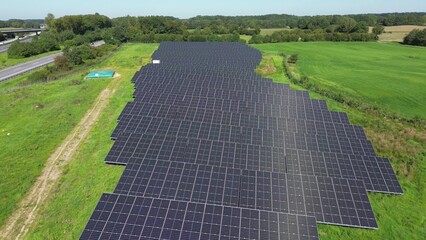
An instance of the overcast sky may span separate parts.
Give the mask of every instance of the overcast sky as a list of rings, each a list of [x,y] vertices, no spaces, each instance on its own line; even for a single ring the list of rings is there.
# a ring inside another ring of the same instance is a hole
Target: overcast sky
[[[24,19],[44,18],[48,13],[52,13],[57,17],[68,15],[99,13],[111,17],[116,17],[129,15],[134,16],[161,15],[178,17],[179,18],[187,18],[199,15],[227,15],[231,16],[240,15],[261,15],[274,13],[300,15],[318,15],[341,14],[374,13],[403,12],[426,12],[426,0],[321,0],[217,0],[212,1],[192,0],[159,0],[155,1],[135,0],[73,0],[69,1],[47,0],[15,0],[7,2],[9,4],[0,3],[0,19],[5,20],[13,18]]]

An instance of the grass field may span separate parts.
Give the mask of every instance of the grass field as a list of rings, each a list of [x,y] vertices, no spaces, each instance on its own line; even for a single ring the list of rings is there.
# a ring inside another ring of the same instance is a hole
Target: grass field
[[[42,205],[40,219],[30,231],[26,239],[78,239],[84,228],[100,197],[103,192],[112,192],[117,184],[123,170],[123,167],[113,166],[109,166],[103,162],[113,142],[110,139],[110,135],[117,124],[117,119],[122,110],[127,102],[132,100],[133,85],[130,81],[136,71],[144,64],[148,63],[153,52],[158,46],[155,44],[136,44],[132,45],[125,45],[112,57],[100,65],[99,68],[112,68],[117,70],[121,75],[120,79],[112,86],[116,91],[106,111],[101,116],[87,140],[83,142],[80,150],[73,161],[65,169],[66,174],[62,177],[52,198],[52,202]]]
[[[48,157],[73,128],[83,115],[101,90],[109,81],[86,81],[78,85],[71,84],[75,76],[64,80],[25,88],[16,88],[9,90],[0,84],[0,144],[1,148],[0,155],[0,164],[2,171],[0,178],[0,224],[1,226],[20,200],[28,190],[43,168],[44,163]]]
[[[247,35],[240,35],[240,39],[242,39],[246,40],[247,44],[249,42],[252,37],[253,36]]]
[[[0,84],[0,144],[1,148],[0,155],[0,164],[2,171],[0,178],[0,225],[2,225],[32,184],[41,171],[45,162],[49,156],[75,126],[100,93],[112,80],[108,79],[86,81],[81,79],[86,73],[78,73],[74,75],[58,81],[24,87],[20,87],[19,82],[23,80],[25,76]],[[121,79],[124,83],[128,80],[146,59],[138,55],[127,54],[126,47],[102,64],[99,68],[107,68],[112,67],[121,75]],[[124,50],[127,59],[120,55]]]
[[[287,28],[272,28],[268,29],[261,29],[261,31],[260,35],[270,35],[275,32],[278,31],[282,31],[286,30],[291,31],[291,29]]]
[[[426,48],[403,46],[397,44],[371,43],[354,43],[310,42],[308,43],[284,43],[256,45],[256,47],[268,54],[278,54],[282,52],[289,54],[298,54],[299,58],[297,68],[301,74],[309,76],[314,83],[357,100],[362,101],[406,118],[412,118],[417,115],[426,120]]]

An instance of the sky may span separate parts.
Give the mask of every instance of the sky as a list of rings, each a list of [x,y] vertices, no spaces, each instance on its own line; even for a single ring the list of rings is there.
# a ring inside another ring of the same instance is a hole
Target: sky
[[[43,19],[49,13],[53,13],[57,18],[65,15],[92,14],[97,12],[112,18],[129,15],[134,16],[162,15],[167,16],[172,16],[180,18],[188,18],[200,15],[225,15],[229,16],[242,15],[289,14],[301,16],[310,15],[348,14],[371,13],[408,12],[426,12],[426,0],[321,0],[216,0],[212,1],[192,0],[153,0],[149,1],[143,0],[73,0],[69,1],[47,0],[14,0],[7,4],[0,4],[0,19],[5,20],[13,18],[20,19]]]

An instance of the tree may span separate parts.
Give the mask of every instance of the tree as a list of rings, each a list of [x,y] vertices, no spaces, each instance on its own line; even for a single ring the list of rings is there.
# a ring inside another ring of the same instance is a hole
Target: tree
[[[52,26],[53,20],[54,22],[55,17],[52,13],[48,13],[44,20],[44,22],[47,28],[50,28],[48,27]]]
[[[0,41],[4,41],[5,39],[5,38],[2,32],[0,30]]]
[[[54,63],[56,67],[60,70],[69,70],[69,66],[68,59],[64,56],[58,56],[54,59]]]
[[[373,27],[372,32],[377,35],[379,35],[383,33],[384,33],[385,29],[382,25],[377,25]]]
[[[68,62],[74,65],[79,65],[84,63],[84,62],[80,54],[78,47],[72,47],[64,49],[64,55]]]
[[[338,26],[337,30],[338,32],[347,33],[351,33],[355,31],[356,31],[356,27],[358,23],[352,18],[348,17],[341,17],[338,21]]]
[[[354,30],[353,31],[353,32],[360,33],[368,33],[369,29],[369,27],[367,23],[368,22],[363,21],[359,21],[356,26]]]
[[[414,29],[405,37],[403,43],[406,44],[420,46],[426,46],[426,29],[421,30],[417,29]]]

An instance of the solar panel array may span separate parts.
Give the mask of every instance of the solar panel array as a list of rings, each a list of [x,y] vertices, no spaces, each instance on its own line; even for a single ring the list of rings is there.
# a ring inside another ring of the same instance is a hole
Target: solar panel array
[[[134,101],[127,104],[119,118],[119,123],[112,135],[115,142],[105,161],[127,166],[113,194],[103,194],[80,239],[318,239],[317,223],[374,229],[378,226],[367,195],[367,191],[402,195],[402,190],[388,159],[377,156],[372,145],[361,127],[351,125],[346,114],[329,111],[325,101],[310,99],[307,92],[293,90],[287,85],[275,83],[256,74],[254,70],[261,60],[260,52],[246,45],[237,43],[162,43],[152,57],[162,63],[144,66],[132,79],[135,84]]]

